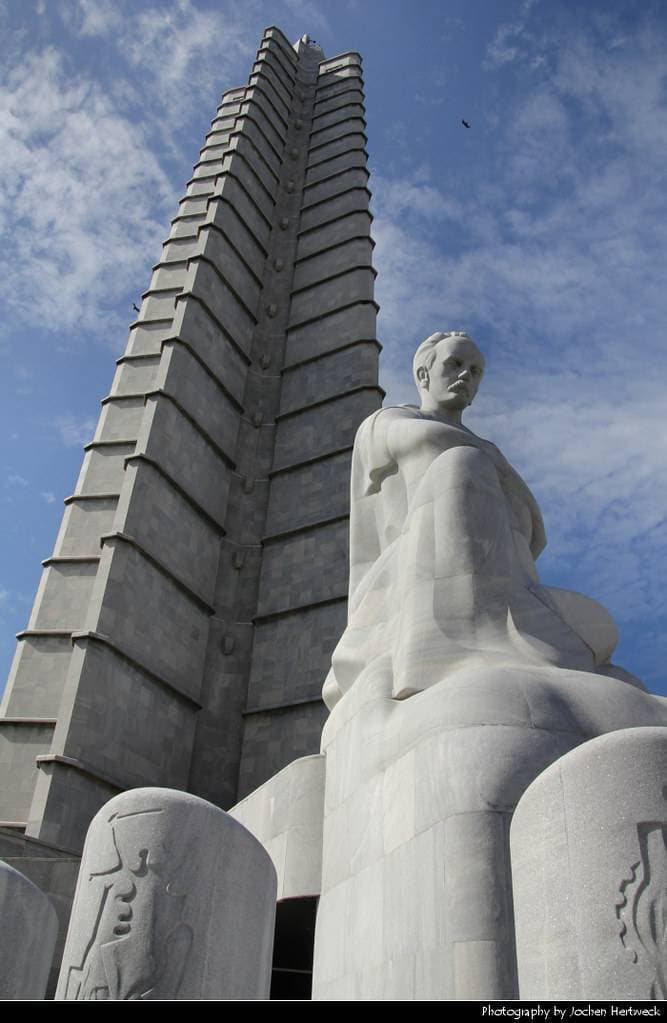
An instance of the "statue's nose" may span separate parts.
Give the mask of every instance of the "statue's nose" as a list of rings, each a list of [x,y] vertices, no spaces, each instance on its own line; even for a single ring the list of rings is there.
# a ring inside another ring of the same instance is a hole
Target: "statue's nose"
[[[459,378],[466,379],[470,379],[470,370],[467,368],[463,368],[459,374]]]

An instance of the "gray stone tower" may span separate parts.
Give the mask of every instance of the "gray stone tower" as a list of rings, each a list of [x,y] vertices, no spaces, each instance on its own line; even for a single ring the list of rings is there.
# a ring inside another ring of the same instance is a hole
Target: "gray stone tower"
[[[225,92],[130,335],[65,513],[53,555],[47,559],[28,627],[20,635],[0,720],[1,823],[64,850],[80,851],[88,823],[101,804],[128,786],[159,785],[189,790],[225,808],[294,758],[317,750],[324,711],[319,694],[333,648],[346,623],[348,484],[352,441],[359,422],[382,403],[379,391],[363,87],[360,55],[350,52],[329,60],[305,36],[294,48],[275,27],[264,33],[247,86]]]

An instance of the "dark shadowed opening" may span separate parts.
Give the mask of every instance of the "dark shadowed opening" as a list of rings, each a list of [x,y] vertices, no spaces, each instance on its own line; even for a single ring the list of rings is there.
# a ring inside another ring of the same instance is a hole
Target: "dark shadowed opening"
[[[272,980],[270,996],[272,1000],[288,999],[307,1000],[311,999],[313,956],[316,912],[318,901],[317,897],[302,897],[282,901],[277,904]]]

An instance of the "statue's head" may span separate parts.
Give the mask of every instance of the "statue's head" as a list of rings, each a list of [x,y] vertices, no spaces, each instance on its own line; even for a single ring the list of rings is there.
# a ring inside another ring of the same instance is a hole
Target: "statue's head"
[[[420,395],[422,408],[431,411],[440,411],[460,412],[473,402],[484,371],[485,360],[475,343],[464,331],[436,332],[419,345],[413,360],[413,376]]]

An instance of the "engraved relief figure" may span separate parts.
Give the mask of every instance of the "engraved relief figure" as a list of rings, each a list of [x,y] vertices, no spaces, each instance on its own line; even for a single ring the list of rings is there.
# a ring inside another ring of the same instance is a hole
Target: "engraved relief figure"
[[[653,977],[647,999],[667,999],[667,822],[643,822],[637,825],[637,836],[641,859],[631,866],[631,877],[623,881],[619,889],[621,900],[615,909],[621,925],[620,937],[623,944],[633,957],[633,962],[648,961]]]
[[[182,920],[187,894],[185,885],[180,891],[177,879],[184,874],[186,849],[176,850],[168,848],[156,837],[148,844],[143,819],[147,813],[159,815],[162,811],[157,809],[124,815],[113,814],[109,820],[109,867],[89,876],[89,885],[96,890],[97,910],[93,929],[80,965],[69,970],[65,998],[80,1000],[137,1000],[175,997],[178,992],[192,945],[193,935],[191,927]]]

